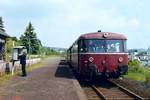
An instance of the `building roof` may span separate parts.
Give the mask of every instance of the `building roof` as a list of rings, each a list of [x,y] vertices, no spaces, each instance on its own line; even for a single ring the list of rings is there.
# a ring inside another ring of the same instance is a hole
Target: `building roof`
[[[9,37],[9,35],[8,34],[4,32],[0,29],[0,35],[4,36],[5,37]]]
[[[126,39],[124,40],[128,39],[122,34],[115,33],[109,32],[94,32],[92,33],[87,33],[80,36],[79,38],[90,39]]]

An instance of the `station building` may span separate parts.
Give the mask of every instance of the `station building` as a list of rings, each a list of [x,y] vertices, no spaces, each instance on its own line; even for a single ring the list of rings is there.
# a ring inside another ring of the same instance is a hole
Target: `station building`
[[[6,38],[10,37],[4,32],[4,31],[0,29],[0,72],[3,72],[5,70],[6,64]]]

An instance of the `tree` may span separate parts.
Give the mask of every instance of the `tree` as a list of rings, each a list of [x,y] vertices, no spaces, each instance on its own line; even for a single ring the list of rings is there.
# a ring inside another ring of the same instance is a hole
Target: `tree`
[[[0,18],[0,30],[3,32],[5,32],[3,21],[1,16]]]
[[[37,37],[36,33],[34,32],[34,28],[31,23],[30,21],[28,25],[29,26],[27,26],[25,31],[24,34],[21,35],[20,40],[21,44],[27,48],[28,53],[34,54],[38,54],[40,51],[40,47],[42,46],[41,42]]]
[[[7,50],[6,48],[7,52],[8,53],[12,53],[12,50],[14,46],[19,46],[20,44],[19,43],[19,39],[18,41],[17,37],[10,37],[8,38],[7,39],[6,43],[7,47]]]
[[[1,44],[0,47],[1,45],[0,50],[0,59],[3,58],[1,59],[6,60],[6,53],[5,46],[4,45],[6,44]],[[5,31],[3,21],[1,16],[0,18],[0,35],[5,35]]]
[[[7,53],[11,54],[12,53],[13,45],[13,39],[12,38],[8,38],[6,43],[7,45]]]

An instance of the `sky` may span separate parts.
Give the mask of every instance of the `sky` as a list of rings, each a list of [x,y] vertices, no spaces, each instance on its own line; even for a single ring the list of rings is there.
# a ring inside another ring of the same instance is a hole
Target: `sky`
[[[149,11],[150,7],[150,0],[0,0],[0,15],[3,19],[6,32],[11,36],[15,36],[19,38],[24,32],[29,22],[33,24],[38,37],[41,41],[44,46],[68,48],[81,34],[92,32],[96,32],[101,29],[103,32],[112,32],[124,34],[128,38],[127,45],[127,49],[138,48],[142,48],[147,49],[150,45],[150,15]]]

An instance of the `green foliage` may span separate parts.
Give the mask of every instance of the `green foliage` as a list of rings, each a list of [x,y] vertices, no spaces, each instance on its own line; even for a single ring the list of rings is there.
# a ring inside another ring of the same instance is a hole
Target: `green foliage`
[[[145,82],[146,84],[150,82],[150,72],[148,73],[147,71],[145,74]]]
[[[128,65],[131,66],[140,66],[140,62],[137,60],[129,60]]]
[[[7,50],[6,48],[7,52],[7,61],[9,61],[13,58],[12,57],[13,46],[19,46],[20,44],[19,40],[15,37],[9,37],[11,38],[7,38],[6,42],[6,46]]]
[[[131,60],[128,62],[129,68],[129,70],[128,77],[136,80],[143,80],[147,83],[149,83],[150,81],[150,71],[143,66],[141,66],[140,62],[137,60]]]
[[[128,78],[139,81],[145,81],[145,80],[144,76],[145,78],[144,74],[138,73],[128,72],[128,75],[123,76],[127,78]]]
[[[46,53],[45,51],[46,55],[58,55],[58,51],[57,53],[56,51],[52,49],[47,47],[48,48],[44,48],[46,49]]]
[[[34,32],[34,28],[31,23],[30,21],[29,24],[26,29],[24,33],[24,34],[21,35],[20,40],[21,44],[27,48],[28,53],[33,54],[38,54],[40,51],[41,46],[42,46],[41,42],[37,37],[36,33]]]
[[[65,56],[65,52],[61,52],[57,51],[56,50],[49,47],[43,47],[42,49],[41,47],[41,52],[43,53],[40,53],[48,56],[52,55]]]
[[[19,46],[20,45],[20,41],[15,37],[9,37],[11,38],[7,38],[6,43],[7,49],[7,53],[12,53],[13,46]]]
[[[6,42],[7,49],[7,53],[12,53],[13,46],[13,42],[12,38],[8,38]]]
[[[143,70],[140,66],[140,62],[137,60],[130,60],[128,63],[129,67],[129,71],[132,72],[141,72]]]
[[[16,38],[18,37],[11,37],[11,38],[14,42],[14,46],[20,46],[21,44],[20,40],[18,39]]]

